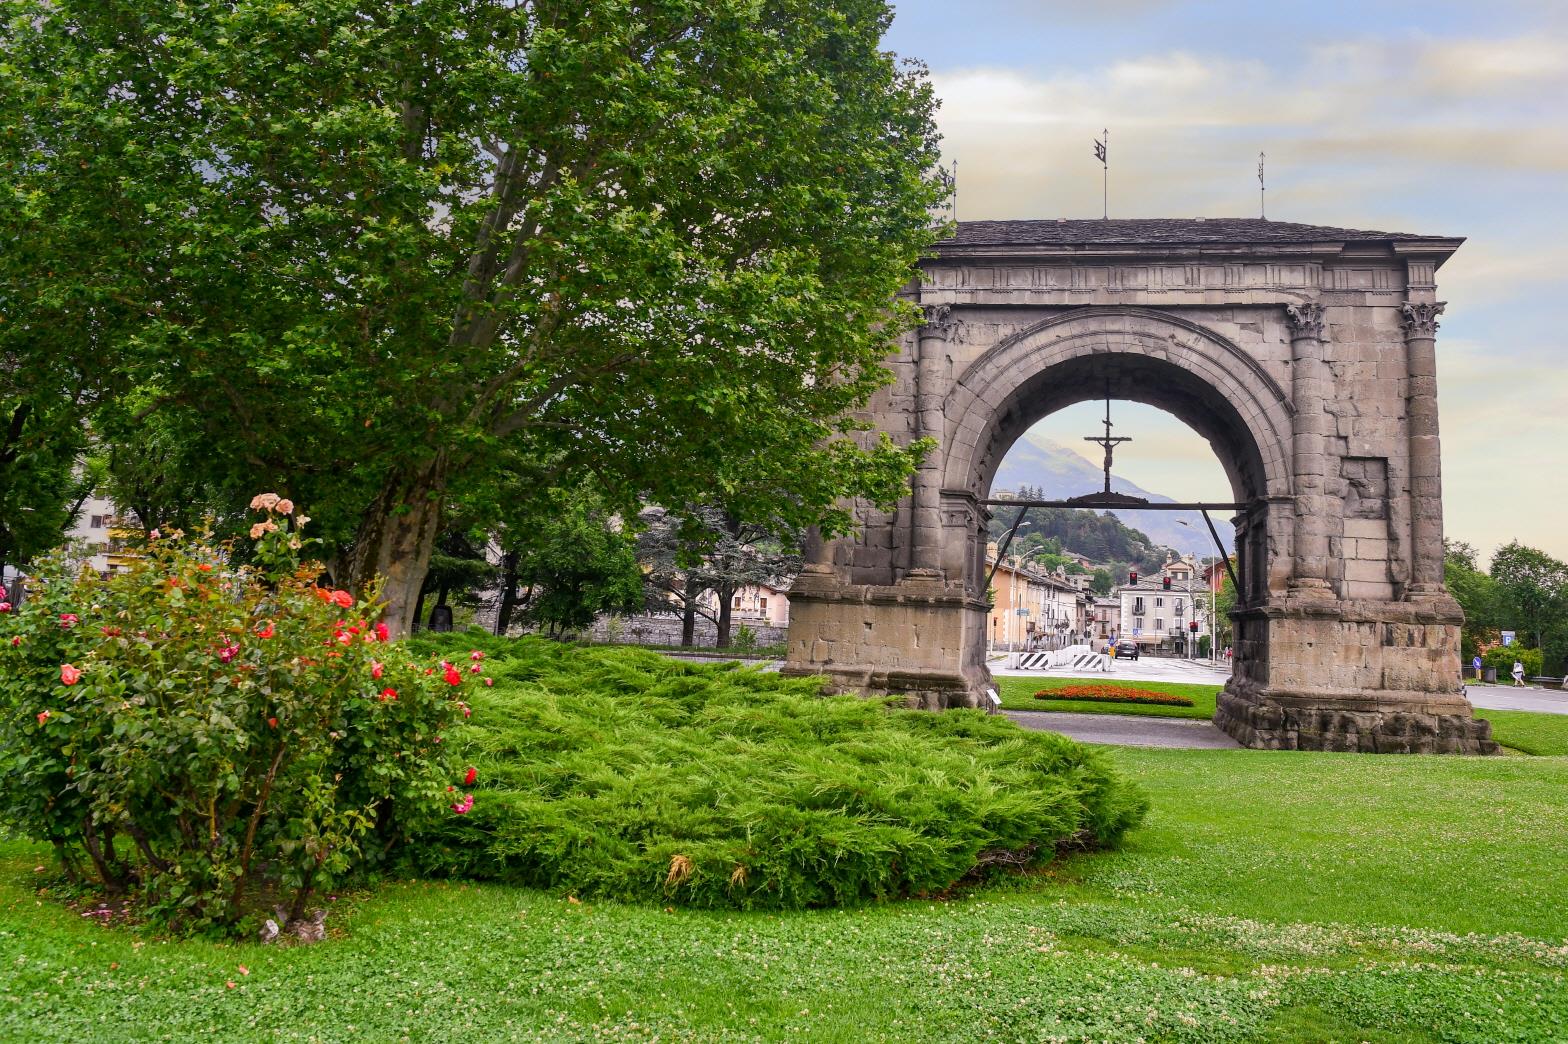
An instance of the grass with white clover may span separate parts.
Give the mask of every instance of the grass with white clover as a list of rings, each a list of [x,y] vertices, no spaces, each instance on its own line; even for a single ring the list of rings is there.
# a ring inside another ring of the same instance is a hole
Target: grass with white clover
[[[1116,851],[1082,854],[942,900],[908,900],[802,912],[710,911],[651,903],[577,902],[559,891],[447,881],[391,882],[334,904],[327,944],[292,948],[163,940],[126,927],[103,927],[57,903],[45,849],[12,841],[0,846],[0,1040],[779,1040],[1548,1041],[1568,1038],[1568,866],[1560,844],[1568,829],[1568,757],[1458,758],[1102,748],[1101,754],[1152,796],[1152,812]]]

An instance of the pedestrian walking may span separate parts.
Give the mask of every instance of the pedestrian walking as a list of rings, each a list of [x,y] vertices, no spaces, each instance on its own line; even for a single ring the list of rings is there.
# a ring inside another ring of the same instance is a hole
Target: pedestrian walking
[[[1481,679],[1481,675],[1483,663],[1482,658],[1478,653],[1473,658],[1472,663],[1473,677],[1478,683]]]
[[[1516,659],[1512,668],[1512,673],[1515,687],[1524,687],[1524,667],[1521,661]]]

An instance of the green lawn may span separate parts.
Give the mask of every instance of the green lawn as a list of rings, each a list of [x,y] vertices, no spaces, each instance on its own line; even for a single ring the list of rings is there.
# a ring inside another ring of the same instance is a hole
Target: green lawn
[[[1475,716],[1492,722],[1494,738],[1506,746],[1527,754],[1542,756],[1568,755],[1568,715],[1550,714],[1546,713],[1476,708]]]
[[[1033,877],[1011,879],[951,901],[898,903],[840,911],[777,915],[667,911],[655,905],[573,904],[563,896],[519,888],[409,882],[335,904],[331,924],[344,935],[315,948],[284,949],[165,941],[95,925],[38,891],[45,851],[13,842],[0,848],[0,1040],[717,1040],[1167,1040],[1524,1041],[1568,1038],[1568,858],[1568,758],[1498,759],[1114,749],[1110,756],[1151,792],[1155,810],[1120,852],[1074,856]]]
[[[1107,714],[1132,714],[1201,719],[1212,719],[1219,686],[1188,683],[1142,682],[1069,678],[1036,678],[1006,676],[997,678],[1003,708],[1010,710],[1039,710]],[[1492,721],[1494,737],[1506,747],[1524,754],[1543,756],[1568,755],[1568,715],[1477,708],[1476,717]],[[1182,695],[1194,700],[1194,707],[1183,707],[1148,704],[1101,704],[1078,700],[1035,699],[1034,693],[1087,682]]]

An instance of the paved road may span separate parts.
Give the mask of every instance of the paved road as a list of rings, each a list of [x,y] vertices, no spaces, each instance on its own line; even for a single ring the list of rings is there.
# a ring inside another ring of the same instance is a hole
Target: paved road
[[[1007,716],[1024,728],[1058,732],[1084,742],[1121,745],[1197,749],[1238,749],[1240,745],[1208,721],[1147,716],[1029,711],[1003,711]]]
[[[1502,686],[1470,685],[1468,689],[1468,697],[1475,708],[1534,711],[1555,714],[1568,714],[1568,694],[1560,690],[1551,690],[1539,688],[1514,688]]]
[[[1005,668],[1006,657],[993,659],[990,664],[992,673],[999,676],[1070,677],[1092,680],[1187,682],[1209,684],[1223,684],[1231,672],[1229,663],[1212,666],[1205,660],[1185,660],[1176,658],[1142,657],[1136,661],[1121,659],[1112,660],[1110,672],[1089,675],[1069,669],[1049,670],[1022,670]]]

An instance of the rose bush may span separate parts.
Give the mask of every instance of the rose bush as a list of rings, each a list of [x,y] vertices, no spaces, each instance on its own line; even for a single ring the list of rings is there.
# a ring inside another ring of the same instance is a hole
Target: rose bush
[[[452,682],[450,664],[415,664],[404,647],[386,642],[375,591],[362,599],[315,585],[319,570],[298,564],[300,518],[291,518],[293,505],[275,498],[252,505],[264,514],[251,566],[236,566],[227,549],[172,533],[151,541],[142,561],[104,581],[89,572],[74,577],[62,558],[47,560],[30,584],[30,598],[0,615],[0,819],[19,834],[53,843],[68,873],[94,875],[107,891],[137,901],[153,919],[180,928],[238,929],[263,902],[279,902],[299,917],[310,897],[384,852],[424,817],[447,815],[464,800],[442,745],[443,731],[462,713],[466,674]]]

